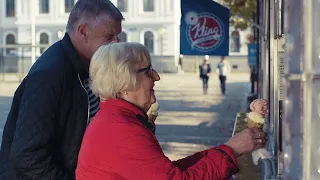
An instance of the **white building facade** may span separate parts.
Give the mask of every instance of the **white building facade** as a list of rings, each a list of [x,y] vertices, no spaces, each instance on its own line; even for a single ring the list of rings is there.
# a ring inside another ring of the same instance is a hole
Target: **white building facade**
[[[123,22],[123,31],[120,37],[122,41],[139,42],[146,45],[153,57],[153,63],[157,70],[173,72],[177,70],[180,48],[179,50],[180,36],[179,30],[180,28],[180,19],[181,15],[180,6],[180,1],[176,0],[111,0],[122,12],[125,18]],[[0,42],[2,45],[15,44],[32,44],[32,40],[35,39],[35,45],[49,45],[57,41],[63,37],[69,13],[71,9],[77,0],[0,0]],[[245,37],[248,32],[240,32],[240,45],[236,52],[230,52],[230,55],[247,55],[247,49]],[[44,49],[38,49],[37,54],[38,56]],[[34,19],[34,29],[32,29],[32,23]],[[10,53],[10,50],[5,50],[5,53]],[[31,33],[34,32],[34,39]],[[231,46],[235,43],[231,42]]]

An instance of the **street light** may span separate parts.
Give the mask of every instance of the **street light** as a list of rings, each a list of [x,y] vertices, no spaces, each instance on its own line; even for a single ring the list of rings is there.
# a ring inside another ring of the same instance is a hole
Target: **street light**
[[[164,47],[163,49],[164,43],[164,38],[163,38],[167,33],[167,32],[166,28],[162,27],[160,29],[159,27],[158,33],[160,36],[160,42],[161,46],[160,53],[161,57],[160,55],[160,72],[163,73],[163,67],[162,63],[163,59],[163,51]]]
[[[57,32],[58,39],[61,40],[63,38],[63,34],[64,34],[63,30],[59,29]]]
[[[35,9],[33,8],[38,7],[35,5],[37,5],[35,0],[31,0],[30,6],[31,24],[31,60],[32,66],[35,62],[36,58],[36,51],[35,46],[36,42],[35,31]]]

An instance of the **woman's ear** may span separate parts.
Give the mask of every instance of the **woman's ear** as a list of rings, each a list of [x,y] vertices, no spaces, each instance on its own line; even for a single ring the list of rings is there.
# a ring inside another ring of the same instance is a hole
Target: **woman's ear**
[[[121,91],[117,94],[117,98],[123,98],[129,93],[126,91]]]

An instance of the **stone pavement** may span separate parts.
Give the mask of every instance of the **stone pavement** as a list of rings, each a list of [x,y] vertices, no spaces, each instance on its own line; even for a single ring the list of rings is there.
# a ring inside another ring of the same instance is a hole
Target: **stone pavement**
[[[173,74],[161,74],[161,81],[157,82],[155,87],[156,91],[156,95],[160,102],[160,106],[159,116],[156,121],[157,127],[156,134],[165,153],[170,159],[175,160],[216,145],[226,142],[231,136],[233,130],[235,117],[237,112],[241,111],[248,89],[249,74],[243,73],[232,74],[227,79],[227,94],[225,97],[220,94],[218,76],[212,76],[209,82],[209,89],[208,94],[202,95],[202,84],[197,74],[185,74],[181,75]],[[0,133],[2,136],[2,131],[11,103],[13,94],[18,85],[17,83],[4,83],[0,81]]]

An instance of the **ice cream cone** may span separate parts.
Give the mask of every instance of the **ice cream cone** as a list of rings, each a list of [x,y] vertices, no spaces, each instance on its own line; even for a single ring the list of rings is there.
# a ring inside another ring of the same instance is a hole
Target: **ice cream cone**
[[[158,116],[158,111],[160,107],[159,103],[158,102],[157,100],[154,104],[152,104],[147,113],[148,116],[153,115],[154,116]]]
[[[247,118],[248,120],[247,124],[248,128],[256,128],[263,129],[263,125],[265,124],[257,122],[256,122],[253,120],[249,118]]]
[[[257,128],[262,129],[264,124],[264,116],[258,113],[254,112],[250,112],[247,116],[247,121],[248,119],[247,124],[248,128]]]

